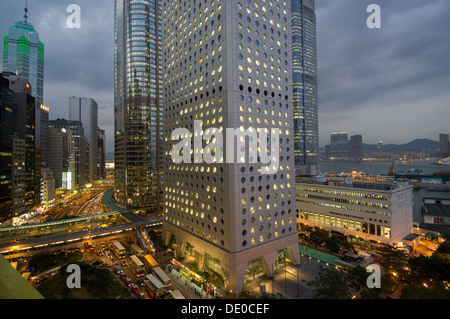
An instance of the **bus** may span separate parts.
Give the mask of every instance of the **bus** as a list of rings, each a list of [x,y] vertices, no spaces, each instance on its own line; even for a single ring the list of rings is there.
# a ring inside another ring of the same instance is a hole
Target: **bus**
[[[185,299],[185,297],[181,294],[179,290],[175,290],[170,292],[171,298],[172,299]]]
[[[154,275],[150,274],[146,276],[145,284],[145,288],[148,293],[153,299],[157,299],[162,296],[166,294],[168,291],[164,286]]]
[[[144,258],[144,264],[148,271],[151,272],[154,270],[152,269],[159,266],[159,265],[154,258],[150,255],[145,255]]]
[[[137,278],[143,277],[144,275],[144,266],[142,262],[134,255],[133,255],[130,257],[131,261],[130,265],[132,271]]]
[[[163,284],[166,288],[170,288],[171,284],[170,278],[167,275],[160,267],[154,267],[153,269],[156,276]]]
[[[119,260],[122,259],[124,259],[126,254],[126,251],[123,245],[118,241],[114,240],[115,241],[110,241],[110,248],[115,254]]]
[[[132,254],[136,255],[137,257],[141,258],[145,256],[145,254],[144,250],[137,245],[136,244],[132,244],[131,246],[131,250]]]

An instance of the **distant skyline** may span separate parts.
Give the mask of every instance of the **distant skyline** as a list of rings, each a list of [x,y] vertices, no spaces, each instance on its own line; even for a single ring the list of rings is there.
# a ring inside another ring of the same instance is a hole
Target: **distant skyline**
[[[364,144],[375,144],[381,140],[387,144],[404,144],[418,138],[426,138],[437,142],[441,131],[450,132],[450,90],[450,33],[450,22],[446,14],[450,11],[450,2],[446,0],[316,0],[318,52],[319,108],[319,139],[321,147],[330,143],[331,132],[345,131],[350,135],[362,134]],[[71,96],[88,97],[98,101],[99,127],[106,131],[107,153],[113,152],[114,102],[114,0],[28,0],[28,22],[34,26],[45,46],[44,104],[50,107],[50,119],[68,118],[68,101]],[[23,19],[25,0],[19,1],[2,1],[0,15],[0,39],[8,34],[8,27]],[[373,2],[381,7],[381,29],[368,29],[366,7]],[[81,29],[68,29],[66,23],[68,15],[66,8],[73,3],[81,7]]]

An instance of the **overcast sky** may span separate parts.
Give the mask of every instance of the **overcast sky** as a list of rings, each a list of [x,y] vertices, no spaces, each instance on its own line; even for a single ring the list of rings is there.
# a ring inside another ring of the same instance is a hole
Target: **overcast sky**
[[[362,134],[364,143],[375,144],[382,139],[385,144],[393,143],[400,144],[419,138],[438,140],[439,131],[450,131],[450,56],[450,0],[316,0],[319,77],[319,124],[320,146],[328,145],[331,131],[347,131],[349,135]],[[107,152],[113,152],[114,95],[113,90],[113,47],[114,41],[113,0],[28,0],[29,21],[39,33],[41,41],[45,44],[45,74],[44,103],[49,106],[51,119],[68,118],[68,96],[92,97],[99,105],[99,126],[107,131]],[[9,26],[22,19],[25,0],[0,0],[0,37],[7,35]],[[67,29],[67,7],[72,3],[81,6],[81,29]],[[381,29],[369,29],[365,22],[369,15],[366,11],[369,4],[378,4],[381,8]]]

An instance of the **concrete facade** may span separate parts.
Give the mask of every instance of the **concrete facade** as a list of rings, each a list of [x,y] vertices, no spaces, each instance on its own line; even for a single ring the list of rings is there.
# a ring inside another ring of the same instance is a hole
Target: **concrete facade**
[[[269,274],[278,252],[287,247],[292,253],[292,262],[298,263],[298,242],[295,218],[295,178],[292,91],[292,47],[290,2],[277,2],[213,1],[205,4],[194,1],[183,1],[179,3],[163,2],[163,23],[164,81],[166,105],[164,122],[165,150],[165,170],[163,235],[169,244],[174,237],[176,248],[182,256],[188,242],[192,246],[198,259],[223,276],[230,291],[241,290],[248,262],[257,258],[263,258],[266,270]],[[202,121],[202,143],[191,148],[191,162],[174,163],[171,158],[173,148],[178,142],[171,138],[173,131],[180,128],[189,131],[185,136],[197,137],[194,120]],[[232,155],[238,155],[230,163],[225,145],[215,144],[225,133],[228,128],[249,132],[268,132],[270,146],[261,148],[261,136],[256,146],[251,145],[258,140],[251,136],[236,140],[242,143]],[[252,151],[270,150],[271,168],[277,164],[279,170],[266,175],[260,157],[252,157]],[[207,153],[211,141],[223,155],[210,164],[204,160],[194,163],[198,155]],[[214,137],[206,138],[203,133],[210,128]],[[273,137],[274,132],[279,132],[279,140]],[[278,158],[273,154],[279,150]]]
[[[349,184],[335,184],[327,185],[323,184],[297,183],[297,223],[315,227],[320,227],[331,232],[335,231],[348,236],[358,237],[368,241],[373,241],[393,245],[403,241],[405,237],[412,233],[413,226],[412,203],[412,186],[400,184],[376,189],[370,188],[371,184],[364,188]]]

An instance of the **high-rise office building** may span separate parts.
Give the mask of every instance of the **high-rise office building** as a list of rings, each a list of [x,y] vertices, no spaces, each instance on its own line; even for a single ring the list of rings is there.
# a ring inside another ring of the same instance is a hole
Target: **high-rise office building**
[[[378,153],[382,153],[383,151],[383,141],[379,141],[377,147],[377,151]]]
[[[160,0],[115,0],[115,7],[115,165],[115,198],[119,204],[129,209],[144,211],[148,213],[162,214],[162,172],[163,158],[162,145],[163,139],[162,132],[163,100],[161,79],[162,75],[161,44],[161,15]]]
[[[39,34],[27,20],[27,15],[28,9],[25,8],[24,20],[17,23],[9,28],[9,34],[4,37],[3,48],[3,72],[11,72],[24,78],[31,86],[32,90],[31,95],[35,97],[37,105],[43,104],[44,86],[44,45],[39,39]]]
[[[49,114],[50,108],[42,103],[41,105],[37,105],[36,110],[36,130],[35,143],[37,148],[40,149],[41,157],[41,165],[45,167],[48,160],[47,155],[48,157],[48,136]]]
[[[28,8],[25,6],[25,11],[24,20],[17,23],[9,28],[9,33],[4,37],[3,46],[3,72],[18,76],[25,82],[27,82],[31,89],[29,93],[35,100],[34,112],[36,112],[34,119],[40,121],[39,107],[43,104],[44,86],[44,45],[39,39],[39,34],[28,21]],[[40,128],[38,121],[29,126],[35,131],[35,149],[33,153],[30,152],[29,136],[26,143],[27,147],[26,155],[27,159],[26,168],[28,172],[27,177],[27,193],[26,207],[30,208],[40,202],[41,182],[41,160],[42,151],[40,147]],[[29,189],[31,186],[29,178],[31,170],[30,162],[32,156],[34,159],[34,166],[33,170],[34,184],[34,190]],[[31,194],[33,194],[33,199],[30,198]]]
[[[75,149],[76,139],[72,137],[72,132],[63,127],[59,128],[49,127],[49,152],[47,165],[52,170],[55,183],[55,188],[63,188],[63,178],[65,181],[65,189],[72,190],[72,176],[75,176],[76,172],[75,167]],[[67,181],[70,180],[70,187],[67,187]]]
[[[336,133],[331,133],[330,139],[331,145],[331,157],[335,159],[344,159],[348,158],[349,154],[348,134],[345,132],[334,132]]]
[[[86,157],[87,173],[87,177],[86,182],[93,183],[98,177],[98,105],[94,99],[82,97],[69,97],[69,121],[78,121],[82,123],[84,130],[84,134],[86,138],[87,142],[88,156]]]
[[[80,121],[69,121],[65,119],[49,120],[49,127],[58,129],[62,131],[63,129],[67,132],[70,131],[71,140],[69,140],[71,151],[69,166],[68,172],[62,172],[62,179],[63,189],[69,189],[84,188],[86,181],[87,171],[86,158],[87,140],[84,133],[84,127]],[[58,178],[57,171],[54,169],[55,179]],[[70,184],[70,187],[66,186]]]
[[[31,88],[30,83],[26,81],[23,77],[12,75],[7,78],[9,78],[10,89],[13,91],[13,131],[18,134],[16,137],[25,141],[25,202],[25,208],[30,209],[35,205],[40,204],[40,191],[41,187],[40,172],[41,165],[40,160],[40,152],[36,145],[36,99],[31,95]]]
[[[12,178],[11,182],[12,186],[12,197],[13,201],[12,214],[14,216],[18,216],[25,212],[26,206],[28,201],[30,197],[29,192],[29,182],[27,179],[27,173],[28,173],[26,169],[27,165],[26,160],[26,143],[25,139],[20,138],[18,133],[16,131],[12,140],[13,142],[13,147]]]
[[[316,175],[319,163],[318,116],[317,43],[315,4],[314,0],[291,0],[292,16],[292,59],[293,81],[294,128],[295,160],[296,172],[300,175]]]
[[[105,130],[98,128],[98,158],[97,162],[98,172],[98,179],[102,179],[106,178],[106,139]]]
[[[440,146],[440,150],[441,156],[446,157],[449,155],[449,133],[447,133],[441,132],[439,136]]]
[[[13,138],[14,134],[13,125],[13,92],[9,87],[9,80],[0,73],[0,219],[11,218],[13,209],[12,184],[13,154]]]
[[[175,2],[163,1],[165,115],[164,120],[165,149],[163,237],[166,243],[175,243],[177,255],[183,257],[187,254],[195,255],[200,269],[210,269],[222,276],[228,289],[241,291],[248,265],[263,267],[268,276],[273,276],[276,259],[283,254],[295,264],[299,262],[295,207],[295,183],[292,69],[291,7],[289,1],[252,2],[240,1],[204,1],[185,0]],[[173,161],[175,140],[171,140],[172,133],[180,128],[183,133],[183,162]],[[195,138],[194,148],[189,151],[189,143],[185,139]],[[270,151],[270,169],[267,165],[266,156]],[[227,131],[227,143],[220,144]],[[217,154],[210,161],[205,159],[213,153]]]
[[[349,158],[353,159],[354,160],[362,160],[363,158],[363,145],[362,136],[360,135],[355,135],[350,137],[349,146]]]
[[[52,170],[48,168],[43,168],[41,172],[42,174],[42,200],[41,198],[42,203],[47,204],[48,204],[55,200],[55,179],[54,179]]]

